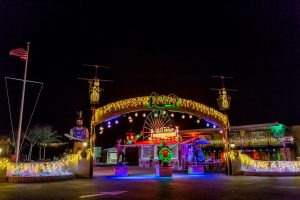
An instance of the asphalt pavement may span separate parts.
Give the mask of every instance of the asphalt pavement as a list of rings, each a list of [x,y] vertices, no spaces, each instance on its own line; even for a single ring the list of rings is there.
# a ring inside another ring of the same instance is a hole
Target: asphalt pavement
[[[300,199],[300,176],[292,177],[267,177],[245,176],[229,176],[219,173],[210,173],[202,175],[188,175],[186,171],[174,171],[172,177],[155,177],[155,168],[144,168],[129,166],[129,175],[125,177],[118,177],[114,176],[113,167],[109,166],[107,167],[98,167],[94,169],[94,178],[78,179],[55,182],[24,184],[18,184],[3,182],[0,183],[0,200],[13,200],[17,199],[24,200],[41,200],[65,200],[84,199],[88,200],[105,199],[167,199],[181,200],[186,199],[231,199],[253,199],[257,200],[262,199]]]

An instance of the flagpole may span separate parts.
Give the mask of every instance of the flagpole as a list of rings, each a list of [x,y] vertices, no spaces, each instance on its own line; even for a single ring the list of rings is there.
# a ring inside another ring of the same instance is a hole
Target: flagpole
[[[27,58],[25,64],[24,76],[23,83],[23,87],[21,100],[20,111],[19,117],[18,132],[17,136],[16,151],[16,165],[19,161],[20,143],[21,135],[22,124],[23,116],[24,99],[25,97],[26,82],[27,76],[27,69],[29,57],[29,50],[30,42],[27,42]]]

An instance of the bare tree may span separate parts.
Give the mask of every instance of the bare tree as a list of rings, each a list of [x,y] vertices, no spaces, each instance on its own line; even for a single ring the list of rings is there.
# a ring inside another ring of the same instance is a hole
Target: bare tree
[[[60,142],[58,141],[60,140],[56,139],[57,135],[57,131],[53,130],[51,126],[47,126],[43,127],[41,131],[42,131],[41,137],[39,139],[38,143],[37,143],[39,147],[39,160],[42,160],[41,154],[42,152],[42,147],[44,151],[43,160],[45,159],[45,151],[47,146],[51,143],[56,142]]]
[[[37,125],[36,126],[29,130],[29,131],[25,138],[30,144],[30,148],[28,154],[28,161],[32,160],[31,159],[32,151],[33,147],[37,144],[40,139],[41,135],[41,127]]]
[[[58,142],[60,141],[56,139],[57,135],[57,131],[53,130],[51,126],[45,126],[37,125],[33,127],[35,128],[30,129],[28,135],[27,133],[26,139],[29,143],[30,141],[30,147],[28,155],[28,161],[30,161],[31,160],[32,150],[35,145],[38,145],[39,147],[39,160],[42,160],[41,155],[42,147],[44,148],[44,152],[43,159],[45,159],[45,149],[48,144],[54,142]]]

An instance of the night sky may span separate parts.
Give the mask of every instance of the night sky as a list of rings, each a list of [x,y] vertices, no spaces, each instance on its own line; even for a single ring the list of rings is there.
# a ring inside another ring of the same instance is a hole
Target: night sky
[[[76,111],[83,110],[86,127],[90,118],[89,107],[88,82],[76,79],[79,77],[94,78],[94,67],[83,66],[84,63],[110,66],[110,69],[99,69],[99,78],[114,80],[114,83],[102,82],[103,92],[101,98],[101,105],[127,98],[148,95],[154,91],[160,94],[174,93],[183,98],[199,102],[217,109],[216,99],[219,94],[209,88],[221,88],[221,80],[210,76],[217,75],[232,76],[233,79],[225,79],[225,87],[238,90],[230,93],[232,104],[229,114],[231,125],[242,125],[260,123],[278,122],[288,125],[300,124],[300,108],[299,104],[300,92],[299,78],[300,74],[300,4],[295,1],[227,1],[221,2],[209,1],[181,2],[167,1],[139,1],[135,2],[121,1],[58,1],[22,1],[12,0],[0,2],[0,126],[1,134],[10,133],[10,124],[4,76],[23,78],[25,62],[16,57],[9,56],[9,51],[14,48],[25,47],[27,40],[31,42],[30,56],[28,70],[28,79],[43,82],[44,87],[31,123],[50,124],[61,133],[66,132],[75,125]],[[21,84],[11,81],[9,85],[13,109],[14,126],[17,126]],[[25,103],[25,124],[32,108],[35,96],[38,90],[36,85],[29,83]]]

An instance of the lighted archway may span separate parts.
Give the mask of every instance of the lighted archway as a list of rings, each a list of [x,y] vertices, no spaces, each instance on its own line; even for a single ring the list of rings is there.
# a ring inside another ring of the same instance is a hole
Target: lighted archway
[[[177,97],[173,95],[163,96],[156,96],[155,101],[156,105],[172,105],[165,108],[171,111],[187,113],[207,120],[213,122],[224,129],[229,129],[229,124],[228,117],[215,109],[194,101]],[[92,122],[95,127],[98,124],[111,119],[130,112],[134,112],[144,110],[152,110],[156,107],[149,106],[149,101],[152,96],[141,96],[143,97],[138,97],[121,100],[116,102],[110,103],[99,108],[95,110],[94,120]]]

